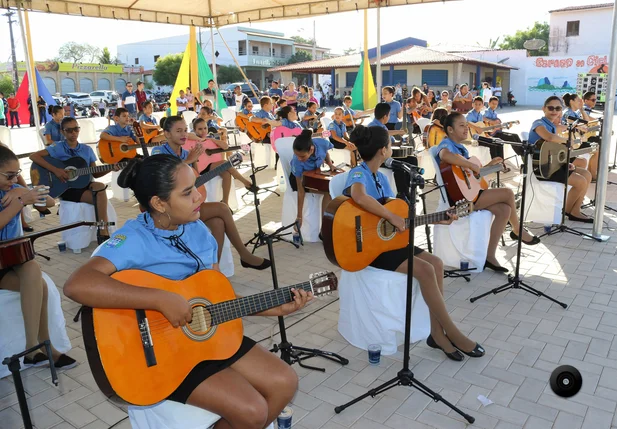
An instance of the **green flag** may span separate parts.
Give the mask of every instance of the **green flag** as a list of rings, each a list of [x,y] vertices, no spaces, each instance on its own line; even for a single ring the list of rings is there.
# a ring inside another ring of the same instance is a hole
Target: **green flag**
[[[200,91],[207,87],[208,81],[213,78],[213,74],[206,60],[202,50],[201,45],[198,44],[197,54],[198,58],[199,87]],[[219,111],[227,106],[227,105],[219,89],[217,92],[218,97],[217,101],[214,106],[214,109]]]
[[[367,110],[375,107],[377,103],[377,98],[376,89],[373,80],[369,62],[364,60],[368,59],[365,57],[361,62],[351,94],[352,98],[352,104],[351,108],[355,110]],[[367,78],[365,83],[365,64],[369,64],[368,69],[366,74]],[[368,105],[365,105],[365,94],[367,94]]]

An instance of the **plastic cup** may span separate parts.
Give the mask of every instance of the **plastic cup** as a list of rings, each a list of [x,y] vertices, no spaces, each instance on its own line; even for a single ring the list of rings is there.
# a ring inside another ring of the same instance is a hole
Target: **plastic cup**
[[[48,186],[40,186],[36,188],[39,195],[40,195],[38,200],[34,204],[34,206],[45,207],[46,207],[46,198],[49,192],[50,187]]]
[[[368,346],[368,360],[371,365],[379,365],[380,361],[381,350],[381,346],[377,344],[372,344]]]
[[[292,423],[293,409],[288,406],[287,405],[282,411],[277,418],[277,423],[278,429],[289,429],[292,427]]]
[[[544,225],[544,232],[548,234],[549,233],[550,233],[552,229],[552,225]]]
[[[60,252],[65,252],[67,248],[66,247],[66,242],[64,241],[59,241],[58,243],[57,241],[58,248]]]
[[[463,270],[468,270],[469,268],[469,260],[463,259],[460,262],[460,269]]]

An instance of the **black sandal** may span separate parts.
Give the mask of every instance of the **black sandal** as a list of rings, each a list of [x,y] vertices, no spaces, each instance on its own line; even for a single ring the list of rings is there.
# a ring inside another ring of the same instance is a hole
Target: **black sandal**
[[[593,218],[580,218],[572,215],[568,213],[566,213],[567,216],[569,220],[574,221],[585,223],[592,223],[594,222]]]
[[[491,263],[488,260],[485,262],[484,269],[489,268],[496,272],[507,273],[510,271],[506,268],[501,266],[495,265]]]
[[[441,350],[449,359],[460,362],[464,360],[464,357],[458,349],[451,353],[447,352],[441,347],[436,343],[432,336],[432,335],[429,334],[428,338],[426,340],[427,345],[432,348]],[[456,350],[456,346],[453,345],[455,348]]]

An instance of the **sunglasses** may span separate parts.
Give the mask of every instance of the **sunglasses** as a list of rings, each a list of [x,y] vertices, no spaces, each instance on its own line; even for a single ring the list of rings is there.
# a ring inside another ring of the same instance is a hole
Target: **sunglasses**
[[[596,102],[597,100],[597,98],[593,98],[595,99],[590,99],[591,102]]]
[[[9,173],[0,172],[0,174],[6,177],[6,179],[10,181],[16,178],[21,174],[22,170],[20,168],[17,172],[13,172]]]
[[[66,133],[78,132],[80,131],[80,127],[78,126],[79,127],[65,128],[62,130]]]
[[[559,112],[563,110],[562,106],[546,106],[546,109],[552,112],[555,111]]]

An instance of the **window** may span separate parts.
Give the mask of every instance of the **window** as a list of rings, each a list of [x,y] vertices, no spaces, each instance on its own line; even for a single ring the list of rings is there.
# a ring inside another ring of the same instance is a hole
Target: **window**
[[[139,65],[139,58],[135,58],[134,64],[137,65]]]
[[[257,46],[252,46],[252,54],[254,55],[258,55],[259,53],[259,47]]]
[[[246,55],[246,40],[239,40],[238,43],[238,51],[240,56]]]
[[[569,21],[568,20],[567,25],[566,37],[579,36],[579,33],[580,21]]]
[[[426,83],[430,86],[448,86],[448,70],[422,70],[422,77],[421,81]]]
[[[358,73],[356,72],[346,72],[346,76],[345,83],[346,81],[345,87],[353,87]]]
[[[160,55],[154,55],[154,62],[156,63],[160,57]]]
[[[390,70],[382,70],[382,84],[386,86],[393,86],[397,84],[403,85],[407,84],[407,70],[394,70],[392,75],[393,79],[391,82],[390,77]]]
[[[276,50],[277,49],[273,48],[271,50],[271,56],[274,57],[276,56]]]

